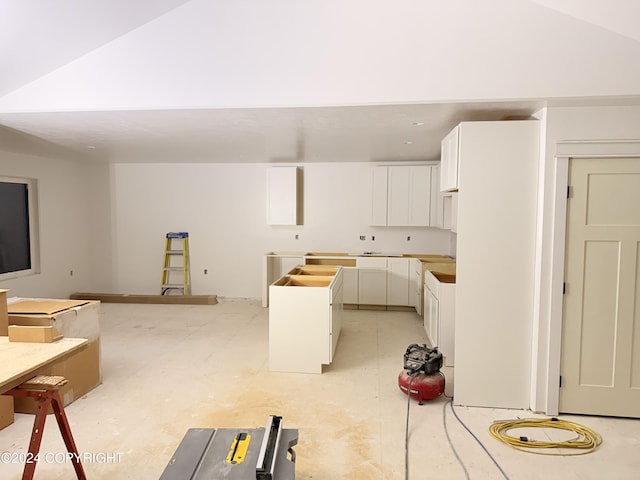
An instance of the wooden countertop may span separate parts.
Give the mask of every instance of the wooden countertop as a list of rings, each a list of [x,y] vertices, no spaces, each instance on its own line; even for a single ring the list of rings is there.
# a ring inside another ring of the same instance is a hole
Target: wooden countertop
[[[88,340],[81,338],[64,338],[51,343],[33,343],[9,342],[8,337],[0,337],[0,394],[19,385],[54,364],[87,347]]]

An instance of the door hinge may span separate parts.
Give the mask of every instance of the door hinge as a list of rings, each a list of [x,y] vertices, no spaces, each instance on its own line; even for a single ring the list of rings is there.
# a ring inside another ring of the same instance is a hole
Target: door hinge
[[[559,387],[562,388],[562,376],[559,376]]]
[[[567,286],[566,282],[563,282],[563,287],[562,291],[563,295],[566,294]]]
[[[569,185],[567,187],[567,198],[571,198],[573,195],[573,187]]]

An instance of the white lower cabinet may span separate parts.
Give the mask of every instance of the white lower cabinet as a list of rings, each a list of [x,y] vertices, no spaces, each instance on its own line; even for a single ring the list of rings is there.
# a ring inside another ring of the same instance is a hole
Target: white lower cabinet
[[[437,346],[444,357],[444,365],[449,366],[454,366],[455,362],[455,294],[456,284],[451,281],[452,276],[433,272],[426,270],[424,276],[424,327],[432,347]]]
[[[410,261],[410,283],[409,287],[410,299],[410,306],[415,308],[418,315],[423,315],[422,294],[422,263],[420,259],[416,258],[412,258]]]
[[[410,258],[403,258],[389,257],[387,260],[387,306],[401,306],[405,307],[410,305],[409,301],[410,293],[410,279],[409,281],[410,262]]]
[[[434,293],[430,290],[425,283],[424,290],[424,326],[431,348],[439,346],[439,329],[438,304],[438,300]]]
[[[322,365],[332,362],[342,326],[343,298],[343,284],[342,269],[338,268],[337,272],[334,276],[294,275],[285,275],[269,287],[269,369],[273,371],[302,373],[322,373]]]
[[[375,257],[357,257],[358,281],[358,303],[361,305],[376,305],[387,306],[387,258]]]
[[[358,290],[359,279],[358,278],[358,269],[355,267],[343,267],[343,300],[345,304],[357,305],[359,303]]]

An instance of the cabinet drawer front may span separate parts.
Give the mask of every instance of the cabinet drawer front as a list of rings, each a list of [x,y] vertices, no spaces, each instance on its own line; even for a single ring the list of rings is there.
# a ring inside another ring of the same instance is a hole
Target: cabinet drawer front
[[[358,269],[381,269],[386,271],[387,265],[387,257],[357,257],[357,261],[356,265]]]
[[[437,297],[439,296],[440,284],[438,280],[431,272],[427,270],[424,275],[424,283],[427,288]]]

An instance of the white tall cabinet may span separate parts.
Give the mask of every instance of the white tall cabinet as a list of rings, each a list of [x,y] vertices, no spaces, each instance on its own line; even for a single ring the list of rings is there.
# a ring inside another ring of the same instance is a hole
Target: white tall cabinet
[[[529,408],[529,403],[536,225],[537,187],[539,152],[539,125],[537,121],[463,122],[456,128],[457,146],[457,272],[455,306],[455,404],[501,408]],[[442,179],[449,181],[453,179],[453,167]],[[443,181],[442,188],[449,189],[454,185]]]

